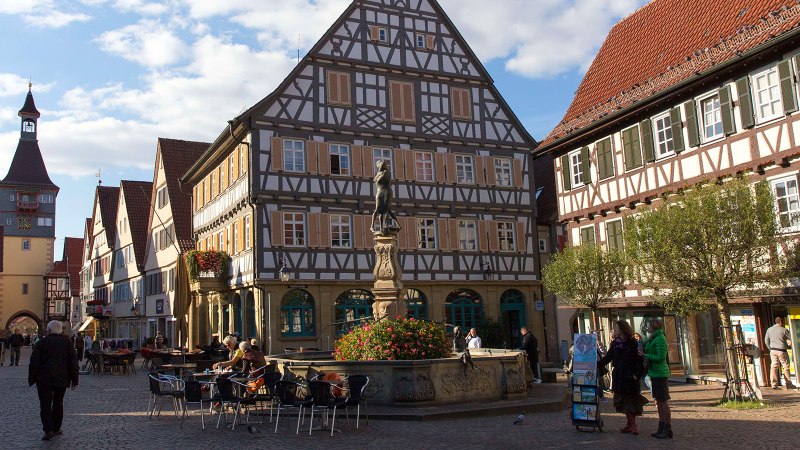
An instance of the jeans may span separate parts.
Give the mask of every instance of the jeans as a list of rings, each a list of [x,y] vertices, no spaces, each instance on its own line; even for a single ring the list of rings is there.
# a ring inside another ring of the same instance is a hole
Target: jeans
[[[11,356],[10,365],[18,365],[19,363],[20,357],[21,347],[12,347],[10,348]]]
[[[40,384],[37,383],[37,388],[40,405],[40,416],[44,433],[50,433],[55,432],[61,429],[63,417],[63,401],[66,389],[65,387],[59,387]]]

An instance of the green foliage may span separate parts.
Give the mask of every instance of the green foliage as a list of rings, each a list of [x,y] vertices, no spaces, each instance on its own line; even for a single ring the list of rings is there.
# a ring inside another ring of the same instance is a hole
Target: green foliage
[[[503,348],[506,338],[505,329],[504,324],[500,321],[492,319],[487,319],[478,329],[478,334],[481,338],[482,347],[487,348]]]
[[[768,404],[762,401],[750,400],[739,401],[731,400],[723,400],[713,405],[728,409],[739,410],[744,410],[763,409],[768,408]]]
[[[432,323],[411,318],[399,318],[392,320],[384,320],[366,323],[353,329],[337,341],[335,350],[333,355],[336,360],[370,361],[375,360],[411,360],[434,359],[446,357],[451,354],[451,346],[448,342],[445,331],[439,326]]]
[[[558,295],[561,301],[570,306],[591,308],[593,311],[603,304],[613,301],[613,297],[624,290],[625,284],[625,271],[626,265],[623,253],[591,244],[586,244],[567,248],[554,256],[550,263],[543,270],[543,281],[547,290]]]
[[[202,272],[208,272],[213,273],[218,276],[223,276],[227,274],[231,263],[231,257],[226,252],[214,251],[205,251],[191,250],[186,255],[186,265],[190,280],[196,281]]]
[[[662,294],[657,293],[652,297],[653,303],[667,311],[671,311],[685,317],[697,312],[703,312],[714,306],[714,301],[708,298],[698,297],[694,291],[682,289],[678,289],[673,291],[668,291]]]

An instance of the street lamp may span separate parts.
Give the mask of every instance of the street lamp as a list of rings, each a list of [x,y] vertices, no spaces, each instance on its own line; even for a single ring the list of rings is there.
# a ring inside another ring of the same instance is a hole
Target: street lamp
[[[491,264],[488,262],[482,263],[483,267],[484,267],[483,274],[483,276],[485,281],[494,281],[495,277],[495,272],[492,268]]]
[[[268,354],[271,355],[272,353],[272,319],[271,315],[272,311],[271,303],[271,291],[267,291],[267,298],[268,306],[267,304],[268,328]],[[278,271],[278,276],[280,281],[284,283],[289,281],[291,277],[291,270],[287,266],[283,257],[280,260],[281,267]]]
[[[288,268],[283,258],[281,258],[281,267],[279,271],[280,280],[283,282],[287,282],[290,280],[291,274],[291,269]]]

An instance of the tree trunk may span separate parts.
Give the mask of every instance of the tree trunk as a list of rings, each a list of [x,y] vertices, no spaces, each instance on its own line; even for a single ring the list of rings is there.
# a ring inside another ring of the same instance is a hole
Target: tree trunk
[[[723,333],[723,340],[725,356],[727,362],[726,367],[726,374],[728,386],[728,390],[735,400],[739,401],[743,400],[741,385],[741,377],[739,371],[738,357],[734,343],[734,336],[730,318],[730,311],[727,294],[725,291],[715,293],[716,299],[716,304],[718,311]]]
[[[591,307],[592,319],[592,323],[593,329],[592,331],[596,333],[597,339],[601,346],[605,346],[605,340],[600,328],[600,322],[597,307]]]

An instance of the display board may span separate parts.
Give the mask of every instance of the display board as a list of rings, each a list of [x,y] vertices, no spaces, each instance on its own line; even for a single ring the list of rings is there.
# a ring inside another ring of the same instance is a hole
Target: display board
[[[573,369],[571,384],[571,396],[572,400],[571,417],[573,425],[581,432],[585,428],[598,429],[602,431],[603,424],[599,409],[600,390],[598,383],[597,363],[598,359],[597,344],[597,338],[595,334],[574,334]]]

